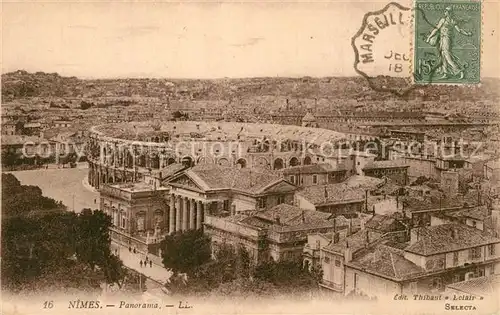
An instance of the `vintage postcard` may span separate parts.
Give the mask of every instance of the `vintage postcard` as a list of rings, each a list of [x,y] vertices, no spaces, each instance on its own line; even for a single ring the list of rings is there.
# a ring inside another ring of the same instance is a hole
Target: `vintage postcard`
[[[2,1],[1,152],[1,264],[2,314],[141,314],[216,315],[238,314],[498,314],[500,286],[500,58],[499,0],[441,0],[195,1]]]

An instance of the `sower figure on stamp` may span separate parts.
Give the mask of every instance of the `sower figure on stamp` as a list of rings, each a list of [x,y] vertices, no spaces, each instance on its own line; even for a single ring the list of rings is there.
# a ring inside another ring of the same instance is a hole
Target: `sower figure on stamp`
[[[447,7],[445,10],[445,16],[441,18],[438,24],[431,32],[427,38],[426,42],[438,48],[441,60],[440,68],[439,69],[442,74],[441,79],[447,78],[450,75],[454,76],[459,75],[459,79],[463,79],[464,75],[464,66],[459,63],[460,61],[458,57],[452,53],[452,44],[454,36],[453,29],[462,34],[470,37],[473,33],[461,29],[457,24],[453,16],[451,7]]]

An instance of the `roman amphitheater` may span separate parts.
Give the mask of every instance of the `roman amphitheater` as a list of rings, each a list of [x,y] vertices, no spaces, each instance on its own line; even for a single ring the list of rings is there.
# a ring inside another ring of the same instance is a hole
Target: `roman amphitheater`
[[[89,167],[88,179],[90,184],[97,189],[103,184],[111,183],[132,182],[139,180],[145,175],[174,163],[181,163],[190,165],[215,163],[221,165],[232,165],[239,167],[263,168],[276,170],[292,166],[312,164],[322,162],[334,162],[339,158],[332,153],[342,143],[373,140],[366,137],[341,133],[325,129],[287,125],[220,122],[171,121],[167,122],[135,122],[100,125],[91,128],[87,148]]]

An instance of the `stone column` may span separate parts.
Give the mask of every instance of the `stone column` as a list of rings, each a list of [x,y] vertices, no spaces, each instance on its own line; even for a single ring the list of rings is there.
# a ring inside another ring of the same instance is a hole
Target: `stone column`
[[[176,207],[175,200],[175,196],[173,193],[170,197],[170,202],[169,221],[169,234],[173,234],[175,231],[175,220],[176,216],[175,215]]]
[[[194,230],[195,228],[195,208],[196,204],[194,199],[190,199],[189,202],[190,203],[189,208],[190,212],[189,216],[189,220],[190,224],[189,225],[189,229]]]
[[[198,201],[197,204],[197,208],[196,225],[196,229],[201,229],[202,227],[203,218],[202,209],[203,203],[200,201]]]
[[[189,208],[188,210],[189,205],[189,202],[187,198],[183,198],[183,202],[182,221],[182,231],[186,231],[188,228],[188,214]]]
[[[176,204],[175,227],[175,231],[180,231],[181,229],[181,209],[182,205],[181,198],[180,196],[176,196]]]

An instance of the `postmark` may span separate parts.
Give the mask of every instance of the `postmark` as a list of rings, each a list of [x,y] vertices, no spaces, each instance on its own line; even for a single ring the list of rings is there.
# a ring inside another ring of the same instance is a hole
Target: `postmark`
[[[402,96],[412,89],[413,82],[411,72],[411,64],[412,56],[410,47],[412,35],[411,30],[411,8],[406,7],[394,2],[388,4],[380,10],[373,12],[369,12],[365,15],[360,28],[356,34],[352,38],[351,42],[355,55],[354,67],[356,72],[367,79],[368,83],[372,89],[383,92],[391,92]]]
[[[477,0],[449,1],[429,0],[416,0],[415,4],[414,25],[414,53],[413,60],[414,80],[416,84],[444,83],[461,84],[475,84],[480,83],[481,51],[481,21],[482,15],[481,2]]]

